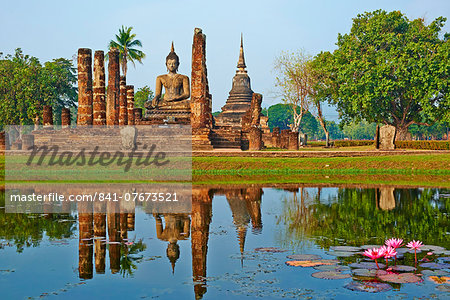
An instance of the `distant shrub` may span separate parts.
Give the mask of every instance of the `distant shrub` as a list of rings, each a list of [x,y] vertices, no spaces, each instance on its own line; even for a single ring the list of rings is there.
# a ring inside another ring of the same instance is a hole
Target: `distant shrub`
[[[365,146],[374,145],[374,140],[336,140],[332,142],[334,142],[334,146],[337,147],[348,147],[361,146]]]
[[[397,141],[395,142],[396,148],[401,149],[418,149],[437,150],[450,150],[450,141],[441,141],[429,140],[431,141],[425,140],[419,140],[417,141]]]

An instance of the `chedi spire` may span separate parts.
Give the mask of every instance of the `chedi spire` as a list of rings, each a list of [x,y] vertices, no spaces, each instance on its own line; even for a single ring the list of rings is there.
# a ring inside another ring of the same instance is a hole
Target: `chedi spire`
[[[237,73],[247,73],[246,68],[244,55],[243,42],[243,36],[241,32],[241,39],[240,50],[238,62],[237,67],[238,68]]]

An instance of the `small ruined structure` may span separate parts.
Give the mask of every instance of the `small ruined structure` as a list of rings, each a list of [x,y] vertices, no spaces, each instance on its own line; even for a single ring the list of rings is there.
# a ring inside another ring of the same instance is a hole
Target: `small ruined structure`
[[[389,125],[385,125],[379,128],[379,149],[382,150],[394,150],[395,148],[396,127]]]

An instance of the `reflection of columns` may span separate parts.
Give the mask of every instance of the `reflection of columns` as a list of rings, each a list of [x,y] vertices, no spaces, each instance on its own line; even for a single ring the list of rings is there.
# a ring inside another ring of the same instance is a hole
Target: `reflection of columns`
[[[108,214],[107,219],[108,223],[109,247],[110,269],[113,274],[117,273],[120,269],[120,225],[120,213],[119,215],[120,206],[118,202],[108,202],[107,204],[108,210]]]
[[[380,188],[380,195],[378,205],[381,210],[391,210],[395,208],[396,207],[394,191],[394,188]]]
[[[209,235],[209,226],[211,221],[212,211],[212,193],[207,189],[201,188],[197,189],[193,188],[192,193],[191,235],[192,251],[192,261],[193,279],[196,284],[194,286],[194,290],[196,299],[201,299],[206,292],[205,282],[206,272],[207,246]]]
[[[263,192],[264,191],[260,188],[248,188],[245,197],[247,208],[251,218],[252,226],[252,232],[255,233],[260,233],[262,230],[263,224],[262,226],[261,209],[261,200]]]
[[[101,274],[105,274],[105,266],[106,246],[106,242],[101,240],[106,240],[106,202],[95,202],[94,207],[94,226],[95,246],[95,267],[96,273]]]
[[[92,203],[88,202],[79,202],[78,204],[79,234],[79,277],[82,279],[91,279],[93,276],[93,243],[92,239],[93,235],[93,224]]]

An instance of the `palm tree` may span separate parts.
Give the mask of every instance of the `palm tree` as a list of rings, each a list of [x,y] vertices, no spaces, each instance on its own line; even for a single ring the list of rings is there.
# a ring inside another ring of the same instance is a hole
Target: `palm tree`
[[[116,48],[120,50],[119,59],[123,74],[126,76],[127,72],[127,61],[131,61],[135,67],[135,61],[142,63],[142,59],[144,59],[146,55],[142,51],[132,48],[137,46],[142,47],[142,44],[140,40],[135,39],[136,34],[131,34],[132,27],[125,27],[122,25],[118,35],[116,33],[116,40],[111,40],[109,43],[109,48]]]

